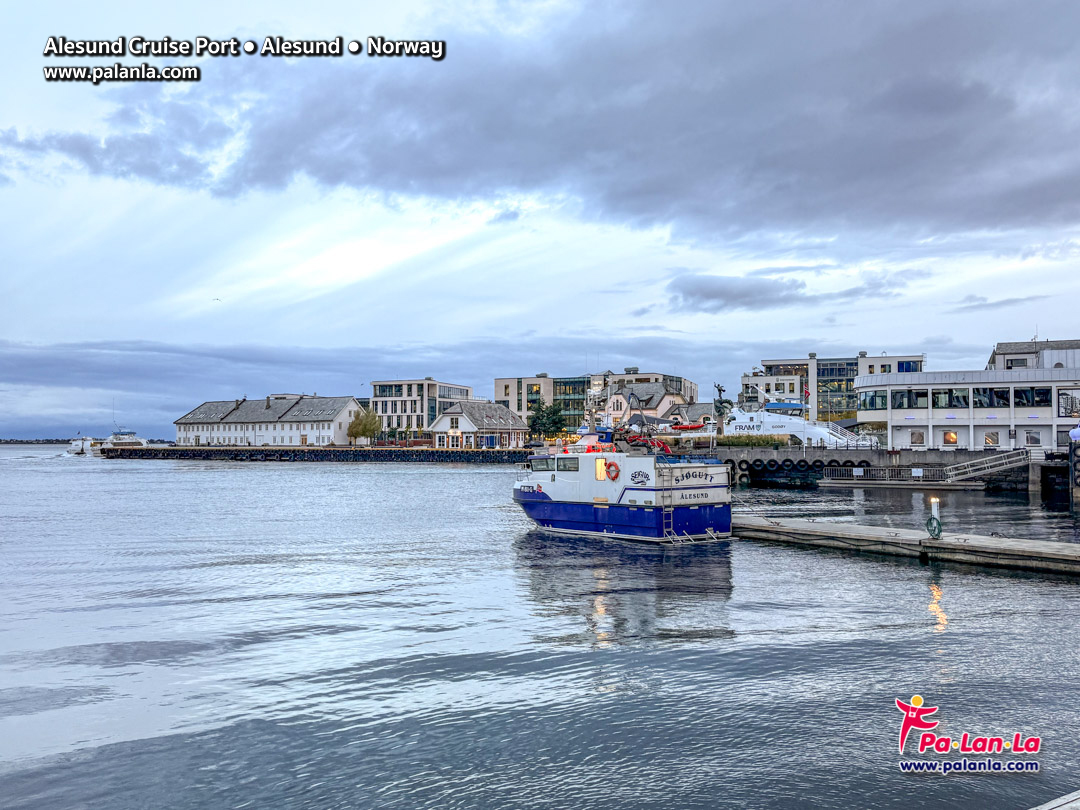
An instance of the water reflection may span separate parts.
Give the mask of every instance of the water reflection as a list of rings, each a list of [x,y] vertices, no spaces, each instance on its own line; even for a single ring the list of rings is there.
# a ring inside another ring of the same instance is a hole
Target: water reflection
[[[726,543],[679,547],[656,547],[643,544],[565,537],[532,530],[515,540],[516,569],[524,576],[528,600],[536,616],[559,620],[560,630],[550,640],[588,644],[597,648],[629,642],[652,641],[689,641],[732,637],[724,608],[732,589],[730,549]],[[572,632],[565,632],[568,617]]]
[[[928,610],[936,619],[936,623],[933,629],[934,633],[943,633],[948,626],[949,620],[943,608],[940,604],[943,594],[940,584],[936,583],[931,583],[929,587],[932,596],[932,600],[928,606]]]

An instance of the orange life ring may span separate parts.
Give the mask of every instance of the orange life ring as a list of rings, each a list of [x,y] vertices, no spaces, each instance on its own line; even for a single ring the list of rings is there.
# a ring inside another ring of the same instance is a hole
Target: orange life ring
[[[615,461],[609,461],[606,465],[606,472],[607,476],[610,480],[615,481],[618,479],[620,473],[620,469],[618,465]]]

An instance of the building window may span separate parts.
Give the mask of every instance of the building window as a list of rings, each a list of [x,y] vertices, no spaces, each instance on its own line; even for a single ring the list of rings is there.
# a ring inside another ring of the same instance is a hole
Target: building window
[[[1041,431],[1037,430],[1025,430],[1025,442],[1026,446],[1041,446]]]
[[[450,444],[451,448],[460,448],[461,440],[460,436],[455,435],[450,437]]]
[[[884,374],[891,373],[892,368],[891,364],[881,364],[880,369],[880,373]]]
[[[1006,359],[1006,370],[1023,368],[1027,368],[1028,364],[1026,358],[1018,358],[1014,359]]]
[[[924,409],[928,407],[928,391],[925,389],[913,390],[910,389],[906,390],[896,390],[892,391],[892,409]]]
[[[1057,445],[1060,447],[1069,447],[1071,440],[1069,434],[1070,430],[1057,430]]]
[[[510,388],[509,384],[504,384],[504,396],[509,397],[510,393]]]
[[[1080,419],[1080,389],[1058,389],[1058,416],[1066,418],[1076,418]]]
[[[945,431],[943,434],[943,444],[946,446],[956,446],[958,442],[958,436],[956,431]]]
[[[459,417],[450,417],[450,430],[459,430]]]
[[[910,434],[910,443],[913,445],[925,445],[925,433],[921,430],[912,430]]]
[[[898,373],[912,373],[921,371],[921,361],[898,361],[897,368]]]
[[[886,410],[888,402],[887,397],[887,392],[884,390],[876,390],[872,391],[864,391],[859,393],[859,410]]]
[[[995,447],[999,446],[999,432],[995,431],[987,431],[984,435],[984,446],[991,447]]]
[[[932,398],[933,408],[938,409],[952,408],[955,409],[967,409],[969,401],[969,389],[934,389],[932,392]]]
[[[1016,408],[1043,407],[1051,407],[1051,388],[1014,388],[1014,403]]]
[[[439,434],[437,438],[437,446],[440,448],[445,448],[446,444],[446,436],[443,434]]]
[[[870,374],[874,374],[875,372],[875,367],[874,363],[869,365],[868,373]]]
[[[974,408],[1008,408],[1010,404],[1010,390],[1007,388],[972,388],[972,400]]]

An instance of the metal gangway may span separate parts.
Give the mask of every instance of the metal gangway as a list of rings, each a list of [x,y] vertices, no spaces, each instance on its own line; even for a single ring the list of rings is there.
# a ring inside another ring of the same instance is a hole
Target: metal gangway
[[[967,480],[991,473],[1028,464],[1032,459],[1034,452],[1026,448],[1003,453],[994,453],[985,458],[949,466],[944,468],[946,482]]]
[[[829,481],[846,482],[888,482],[913,485],[931,483],[949,484],[969,481],[1000,471],[1025,465],[1046,454],[1042,450],[1021,449],[1002,453],[987,454],[987,457],[943,467],[863,467],[859,466],[825,467],[822,471],[823,478]]]

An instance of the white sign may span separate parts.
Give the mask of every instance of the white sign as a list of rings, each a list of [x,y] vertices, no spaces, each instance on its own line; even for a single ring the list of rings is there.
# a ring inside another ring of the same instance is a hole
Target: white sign
[[[724,495],[726,490],[719,487],[704,489],[672,489],[671,502],[673,506],[693,505],[700,503],[716,503],[725,502]]]

